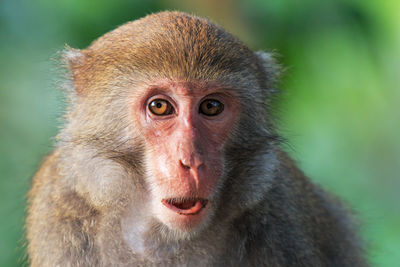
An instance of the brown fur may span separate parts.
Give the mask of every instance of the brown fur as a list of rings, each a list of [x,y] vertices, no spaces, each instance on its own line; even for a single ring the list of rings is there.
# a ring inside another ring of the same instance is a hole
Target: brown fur
[[[88,48],[82,51],[70,49],[64,53],[72,75],[71,79],[74,90],[70,91],[70,104],[66,114],[66,125],[60,132],[55,150],[44,162],[34,178],[29,197],[27,232],[29,258],[32,266],[251,266],[366,266],[361,249],[347,212],[340,203],[309,181],[279,147],[279,140],[269,119],[268,101],[272,93],[278,68],[270,56],[262,52],[254,53],[234,37],[219,27],[204,19],[177,12],[161,12],[124,25],[98,39]],[[150,218],[145,231],[137,230],[140,235],[137,252],[125,242],[122,218],[140,219],[141,207],[147,205],[149,184],[147,180],[145,153],[149,148],[137,128],[134,117],[129,111],[141,88],[160,80],[168,80],[199,83],[208,82],[234,90],[241,102],[241,113],[236,126],[224,148],[225,162],[224,174],[216,194],[217,211],[200,231],[188,236],[170,231],[160,223]],[[143,253],[139,253],[141,245],[146,248]]]

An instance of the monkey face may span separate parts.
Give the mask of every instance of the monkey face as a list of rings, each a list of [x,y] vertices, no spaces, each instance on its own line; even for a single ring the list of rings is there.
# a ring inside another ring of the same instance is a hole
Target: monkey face
[[[187,82],[163,81],[148,86],[143,90],[138,102],[133,107],[134,116],[146,143],[147,180],[151,194],[151,207],[157,219],[171,228],[186,231],[191,231],[202,223],[214,208],[214,199],[224,171],[224,159],[223,152],[224,146],[236,122],[240,105],[233,93],[223,87],[203,82]]]
[[[104,191],[110,194],[106,201],[110,205],[125,202],[133,206],[126,211],[136,218],[145,213],[146,225],[156,219],[156,226],[166,226],[171,229],[192,233],[207,226],[214,214],[233,214],[237,201],[249,201],[250,197],[240,198],[241,194],[234,194],[232,201],[227,194],[226,184],[239,192],[246,191],[253,192],[258,183],[246,183],[249,174],[240,175],[235,166],[242,166],[244,161],[254,162],[269,133],[264,124],[264,102],[270,87],[269,73],[274,71],[270,64],[265,63],[268,68],[263,68],[263,62],[272,61],[269,57],[263,59],[254,53],[232,35],[202,19],[164,14],[150,30],[151,20],[141,20],[122,26],[98,39],[89,48],[82,51],[70,50],[68,54],[68,62],[78,101],[75,117],[79,117],[71,127],[78,137],[87,136],[89,144],[106,153],[95,153],[99,155],[106,154],[116,165],[121,164],[121,173],[127,170],[126,177],[135,179],[120,179],[125,195],[117,194],[118,190],[109,190],[94,179],[93,184],[101,190],[81,190],[83,194],[89,191],[89,196],[99,192],[94,199],[103,204],[105,197]],[[88,188],[87,182],[81,187]],[[96,166],[95,171],[101,168]]]

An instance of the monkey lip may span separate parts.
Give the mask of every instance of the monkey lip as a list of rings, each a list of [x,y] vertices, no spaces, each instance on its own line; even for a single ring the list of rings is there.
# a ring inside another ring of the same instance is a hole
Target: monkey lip
[[[171,198],[167,199],[164,199],[161,201],[164,206],[179,214],[184,215],[193,215],[197,214],[206,206],[208,201],[207,199],[199,198]]]

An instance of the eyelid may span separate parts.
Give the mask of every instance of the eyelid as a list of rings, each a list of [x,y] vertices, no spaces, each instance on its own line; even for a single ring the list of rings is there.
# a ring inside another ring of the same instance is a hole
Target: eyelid
[[[225,100],[230,98],[230,94],[229,93],[221,92],[215,92],[210,94],[209,94],[201,98],[200,102],[198,103],[201,103],[208,99],[216,100],[224,104],[225,106]]]

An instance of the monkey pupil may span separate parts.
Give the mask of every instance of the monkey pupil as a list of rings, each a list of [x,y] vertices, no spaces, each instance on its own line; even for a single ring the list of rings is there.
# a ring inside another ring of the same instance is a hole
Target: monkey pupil
[[[214,105],[211,103],[207,103],[207,108],[209,109],[213,108]]]
[[[156,106],[157,108],[161,108],[162,106],[162,104],[161,103],[157,103]]]

